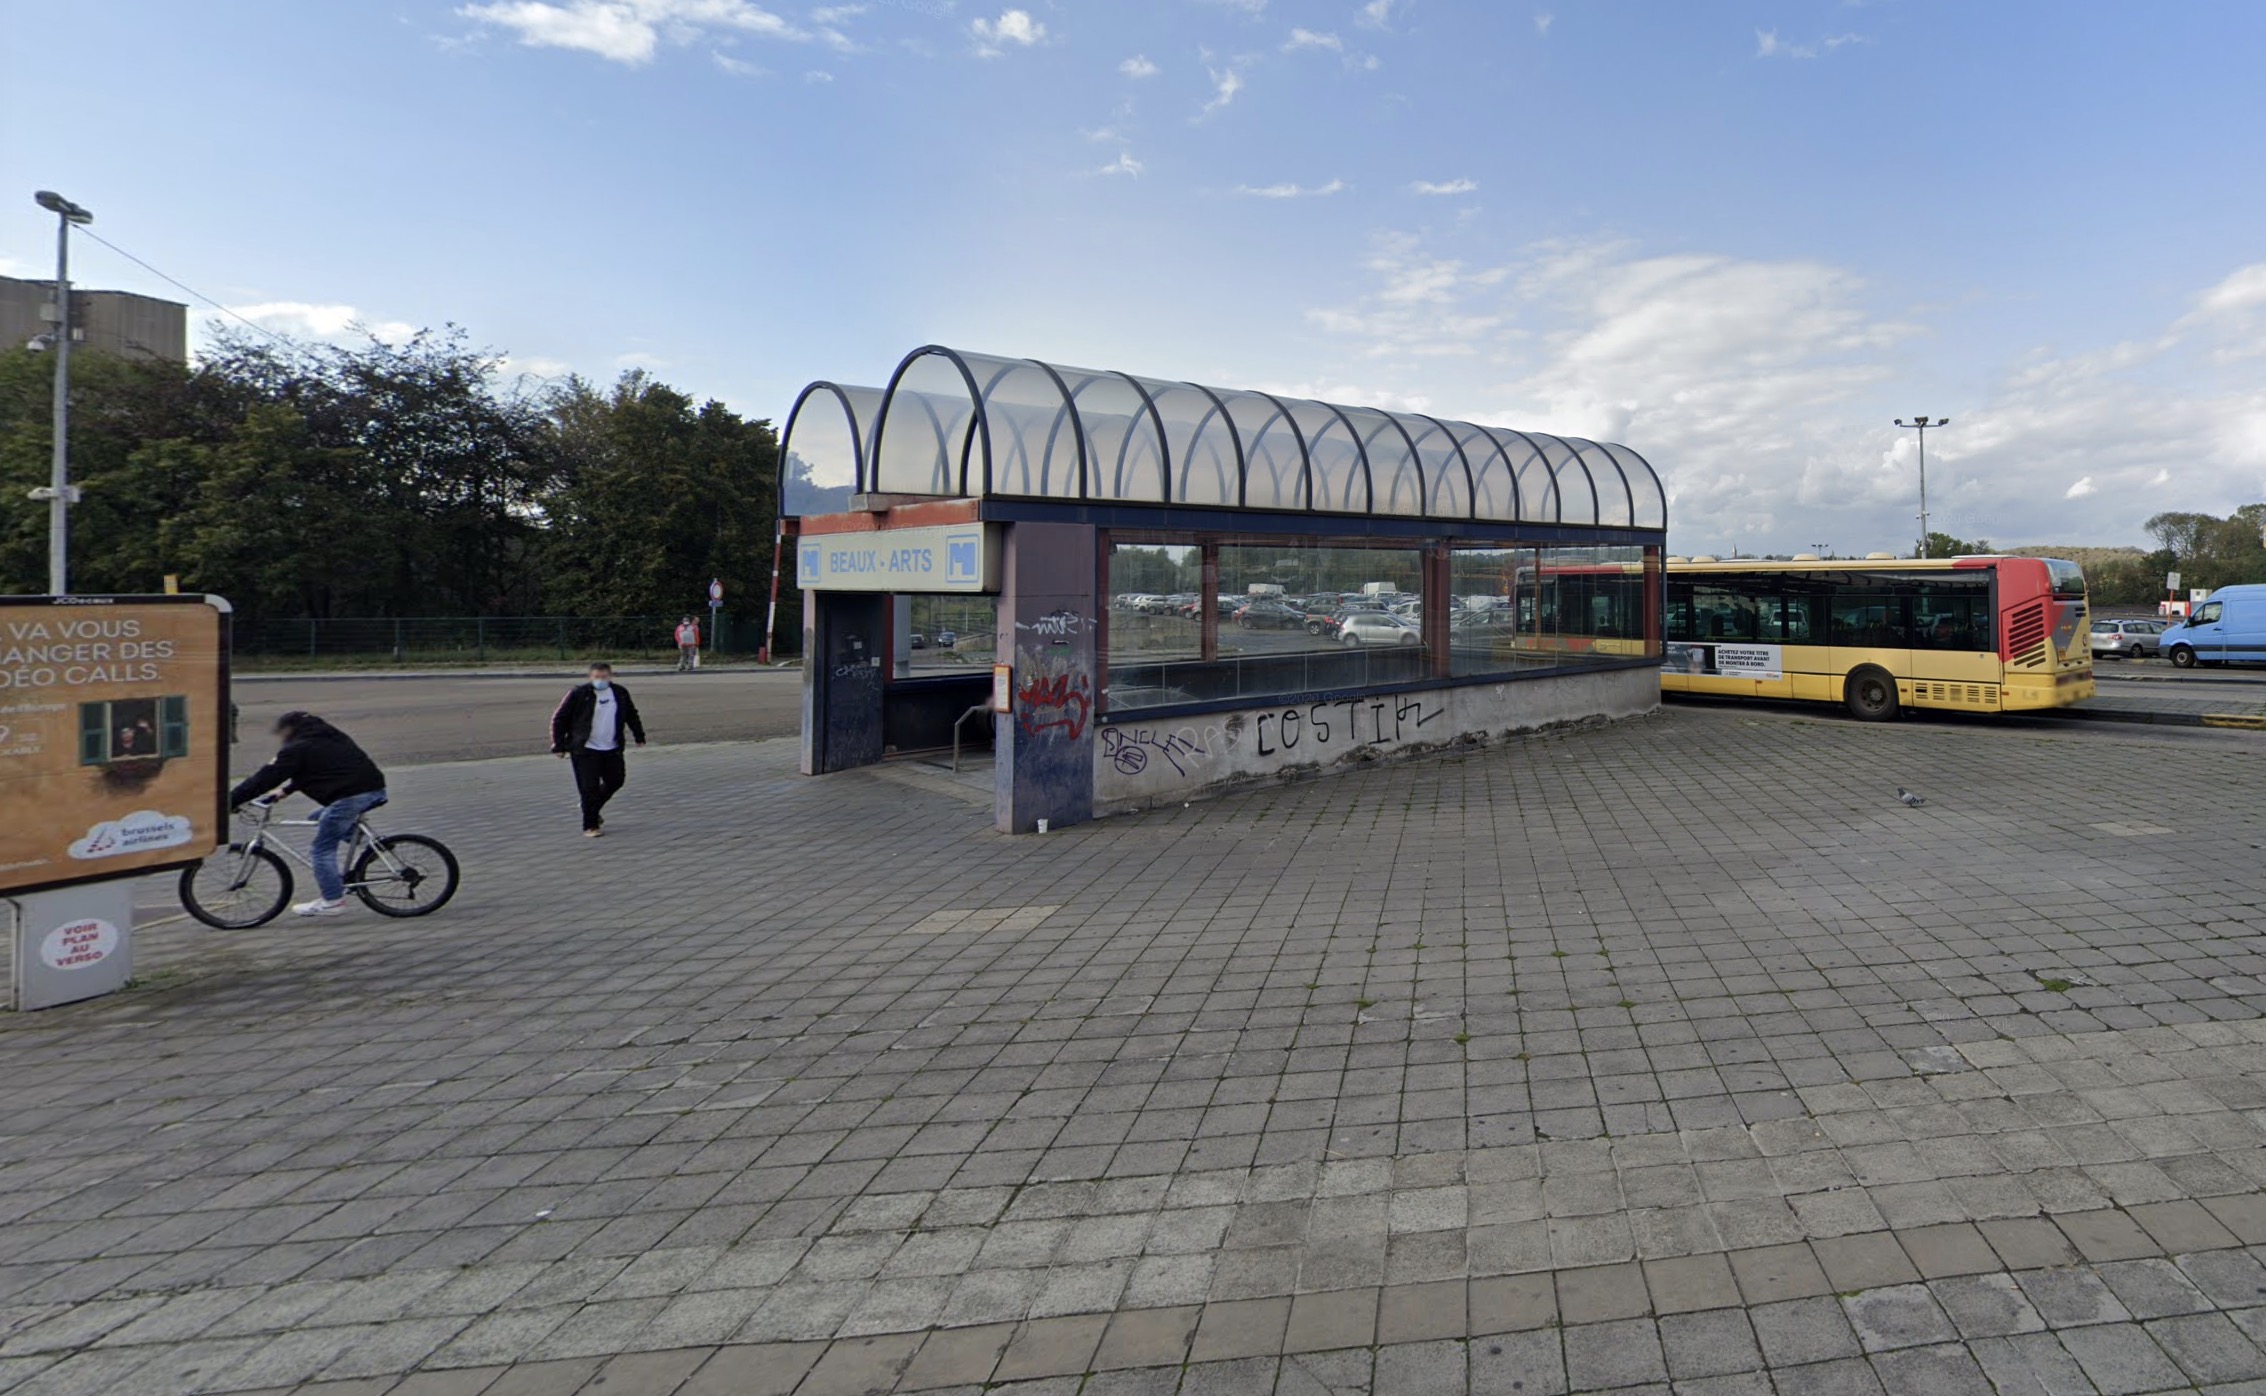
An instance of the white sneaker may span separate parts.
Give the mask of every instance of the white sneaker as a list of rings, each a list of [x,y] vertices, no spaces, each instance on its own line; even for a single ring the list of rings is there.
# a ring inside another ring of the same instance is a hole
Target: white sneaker
[[[295,915],[305,917],[342,915],[346,908],[345,900],[329,900],[319,898],[295,905],[292,909]]]

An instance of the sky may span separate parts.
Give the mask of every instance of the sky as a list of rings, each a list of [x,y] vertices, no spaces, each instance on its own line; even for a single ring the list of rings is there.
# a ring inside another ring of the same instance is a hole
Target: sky
[[[1644,453],[1670,485],[1671,548],[1684,552],[1909,549],[1917,531],[1917,442],[1894,418],[1950,417],[1926,442],[1932,526],[2001,545],[2145,543],[2144,519],[2168,508],[2223,512],[2266,497],[2266,110],[2256,93],[2266,7],[2244,0],[2145,5],[2067,0],[1549,0],[875,0],[811,6],[729,0],[0,0],[0,274],[52,275],[54,223],[28,196],[51,187],[95,211],[94,233],[259,325],[316,337],[457,323],[534,379],[642,368],[685,390],[779,422],[806,381],[882,384],[903,353],[927,343],[1614,440]],[[78,283],[189,298],[107,247],[77,244]]]

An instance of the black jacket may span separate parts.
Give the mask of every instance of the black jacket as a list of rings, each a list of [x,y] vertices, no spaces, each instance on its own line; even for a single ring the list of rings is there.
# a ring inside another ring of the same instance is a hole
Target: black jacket
[[[590,736],[597,692],[591,683],[585,682],[570,690],[551,718],[551,750],[555,752],[583,752]],[[646,735],[636,705],[625,688],[617,682],[609,688],[616,701],[618,716],[617,747],[624,732],[641,746],[646,742]]]
[[[230,795],[230,807],[239,806],[288,782],[316,802],[327,805],[345,797],[384,790],[385,780],[380,769],[350,737],[320,719],[308,719],[269,763],[236,787]]]

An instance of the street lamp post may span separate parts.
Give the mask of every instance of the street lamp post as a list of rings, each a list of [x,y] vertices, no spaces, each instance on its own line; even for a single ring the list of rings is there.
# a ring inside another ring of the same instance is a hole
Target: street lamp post
[[[35,202],[58,217],[57,267],[55,285],[56,316],[51,340],[56,357],[53,400],[51,479],[48,487],[31,491],[31,499],[48,501],[50,516],[49,541],[49,594],[63,595],[68,593],[68,510],[78,493],[69,482],[68,447],[69,389],[69,361],[72,338],[69,298],[68,255],[70,227],[92,223],[92,212],[52,191],[36,191]]]
[[[1830,552],[1830,544],[1823,542],[1815,542],[1809,545],[1811,553],[1821,559],[1827,558]]]
[[[1894,421],[1899,428],[1917,429],[1919,445],[1919,475],[1920,509],[1918,517],[1921,526],[1920,555],[1922,559],[1928,558],[1930,546],[1925,471],[1925,433],[1931,426],[1939,428],[1950,424],[1948,418],[1931,419],[1926,416],[1919,416],[1909,422],[1899,418]]]

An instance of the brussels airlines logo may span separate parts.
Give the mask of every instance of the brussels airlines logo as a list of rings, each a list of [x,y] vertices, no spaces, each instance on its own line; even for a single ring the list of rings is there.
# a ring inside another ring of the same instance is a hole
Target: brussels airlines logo
[[[980,583],[979,539],[972,535],[956,535],[947,538],[947,583]]]
[[[66,852],[74,859],[89,860],[126,855],[185,844],[192,838],[192,822],[187,817],[140,809],[114,821],[104,821],[92,826],[84,837],[72,843]]]

